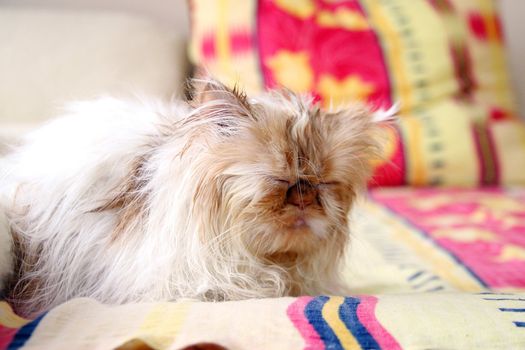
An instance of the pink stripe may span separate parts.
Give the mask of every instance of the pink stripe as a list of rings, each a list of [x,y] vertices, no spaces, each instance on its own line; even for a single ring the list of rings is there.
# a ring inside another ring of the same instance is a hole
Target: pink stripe
[[[267,1],[259,1],[256,10],[256,35],[255,39],[257,43],[257,49],[259,61],[259,67],[260,73],[259,73],[262,77],[262,88],[269,88],[277,86],[273,79],[272,74],[270,70],[265,64],[265,59],[267,55],[265,49],[265,45],[268,41],[264,40],[264,36],[262,34],[265,29],[266,25],[263,21],[267,16],[263,16],[266,12],[264,9],[270,5]]]
[[[232,32],[229,37],[230,43],[230,47],[233,54],[243,54],[251,52],[253,49],[253,44],[251,36],[248,33],[241,31],[237,32]],[[217,54],[216,42],[215,33],[209,33],[202,36],[201,47],[201,51],[205,59],[210,60],[215,59]]]
[[[401,347],[388,331],[380,324],[375,315],[375,309],[378,299],[372,296],[360,296],[361,301],[358,306],[357,311],[357,316],[360,322],[368,331],[377,342],[383,350],[401,350]]]
[[[239,54],[248,53],[252,51],[254,45],[253,44],[251,33],[247,31],[242,31],[234,32],[232,31],[230,35],[231,47],[233,54]]]
[[[287,314],[289,318],[301,335],[305,341],[306,345],[304,349],[306,350],[325,349],[325,346],[318,334],[310,323],[306,317],[305,312],[305,308],[307,305],[313,298],[304,296],[306,297],[298,297],[287,309]]]
[[[201,44],[201,53],[202,51],[204,57],[209,60],[214,59],[215,59],[216,54],[215,39],[212,34],[204,35]]]
[[[18,329],[9,328],[4,326],[0,325],[0,349],[7,349],[8,346],[11,342],[18,330]]]

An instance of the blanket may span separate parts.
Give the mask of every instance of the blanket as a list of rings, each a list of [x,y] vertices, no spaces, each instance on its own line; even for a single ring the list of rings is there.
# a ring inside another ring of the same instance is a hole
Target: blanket
[[[229,349],[502,349],[525,349],[525,189],[490,189],[478,190],[397,188],[372,191],[367,201],[360,203],[352,215],[352,237],[344,273],[353,289],[352,296],[310,296],[211,303],[188,300],[166,303],[144,303],[115,306],[102,304],[90,299],[75,299],[53,309],[34,320],[26,320],[16,316],[5,302],[0,303],[0,348],[17,349],[183,349],[198,343],[209,343]]]

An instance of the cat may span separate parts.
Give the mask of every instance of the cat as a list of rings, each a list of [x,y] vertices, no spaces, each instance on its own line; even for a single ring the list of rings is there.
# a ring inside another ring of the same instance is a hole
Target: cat
[[[370,162],[378,152],[378,126],[383,118],[358,104],[337,110],[324,110],[310,98],[296,95],[286,90],[272,91],[253,98],[212,79],[194,82],[198,90],[189,102],[136,102],[107,98],[73,104],[64,115],[29,135],[24,144],[5,159],[5,173],[0,184],[0,194],[10,229],[1,234],[12,239],[12,274],[4,292],[20,315],[34,315],[75,297],[90,297],[106,303],[161,301],[191,298],[206,301],[323,294],[345,294],[347,288],[341,277],[341,266],[349,238],[348,215],[358,193],[365,185],[370,173]]]

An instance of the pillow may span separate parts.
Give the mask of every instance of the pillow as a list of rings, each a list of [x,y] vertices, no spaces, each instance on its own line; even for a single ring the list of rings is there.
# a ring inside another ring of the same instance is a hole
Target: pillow
[[[516,108],[507,73],[499,18],[491,0],[392,0],[385,1],[357,0],[338,1],[324,0],[233,0],[226,2],[207,0],[193,0],[191,4],[192,14],[192,33],[189,56],[197,67],[230,85],[238,83],[250,93],[257,93],[266,88],[285,86],[298,92],[310,93],[327,108],[357,100],[366,102],[376,108],[387,108],[396,103],[400,105],[399,122],[393,127],[384,130],[388,139],[384,161],[375,161],[375,176],[370,185],[446,185],[469,186],[525,183],[525,174],[522,170],[525,141],[525,127],[516,120]],[[507,133],[513,133],[512,139],[507,139]]]

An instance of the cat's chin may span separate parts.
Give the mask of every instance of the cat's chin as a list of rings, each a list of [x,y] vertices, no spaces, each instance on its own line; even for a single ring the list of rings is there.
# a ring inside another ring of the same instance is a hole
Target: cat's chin
[[[272,245],[274,249],[271,250],[278,253],[291,252],[301,254],[306,254],[311,252],[316,249],[319,245],[328,235],[328,224],[325,219],[317,217],[305,216],[301,215],[289,219],[286,226],[281,226],[275,230],[273,237],[274,241]]]
[[[303,211],[296,210],[290,211],[281,219],[285,223],[284,230],[291,234],[313,235],[314,237],[321,238],[327,237],[328,224],[326,219],[319,208]]]
[[[292,227],[296,229],[306,227],[308,227],[307,221],[302,217],[298,217],[293,223]]]
[[[294,220],[292,225],[287,230],[289,234],[297,234],[305,236],[312,235],[312,238],[319,239],[325,238],[327,235],[327,227],[328,225],[325,220],[318,218],[299,217]],[[307,238],[306,236],[302,238]]]

